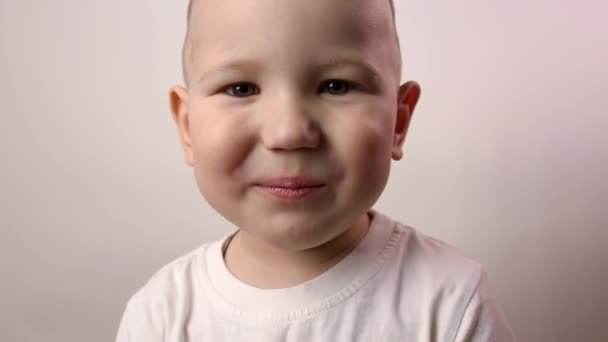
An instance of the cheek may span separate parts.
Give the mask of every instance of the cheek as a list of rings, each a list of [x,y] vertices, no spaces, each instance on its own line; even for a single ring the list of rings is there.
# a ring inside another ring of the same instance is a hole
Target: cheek
[[[222,175],[228,175],[238,172],[240,165],[249,152],[252,147],[252,141],[251,134],[248,134],[247,121],[238,115],[231,115],[228,113],[214,113],[212,108],[204,113],[200,111],[193,114],[190,120],[190,129],[194,159],[195,168],[205,172],[210,177]]]
[[[219,212],[230,217],[237,215],[235,201],[241,199],[246,190],[241,182],[236,182],[242,169],[255,141],[252,137],[250,126],[243,116],[217,111],[207,110],[203,112],[195,112],[190,121],[190,128],[192,143],[194,167],[194,174],[199,191],[210,205]]]
[[[354,115],[348,123],[344,122],[337,138],[339,142],[337,146],[347,174],[347,181],[362,191],[376,192],[384,187],[390,168],[394,118],[385,110],[370,110],[362,114]]]

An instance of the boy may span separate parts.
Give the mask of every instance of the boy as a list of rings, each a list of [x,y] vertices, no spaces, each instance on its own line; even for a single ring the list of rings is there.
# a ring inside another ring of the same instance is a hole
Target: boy
[[[487,281],[480,265],[440,242],[423,235],[371,209],[386,185],[391,161],[402,159],[402,147],[421,88],[413,81],[400,86],[401,58],[391,4],[386,0],[198,0],[191,4],[184,53],[184,71],[187,88],[176,87],[171,90],[171,105],[187,163],[192,166],[199,189],[209,204],[239,229],[218,242],[209,243],[165,266],[129,300],[118,333],[118,342],[195,341],[514,341],[510,328],[487,290]]]

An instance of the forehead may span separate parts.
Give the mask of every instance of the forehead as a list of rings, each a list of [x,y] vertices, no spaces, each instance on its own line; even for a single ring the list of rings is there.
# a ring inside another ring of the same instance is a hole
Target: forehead
[[[196,0],[193,5],[190,19],[189,36],[190,52],[188,57],[198,68],[202,68],[218,59],[226,59],[230,57],[247,56],[247,59],[279,57],[290,59],[313,58],[322,53],[329,53],[333,50],[348,49],[367,55],[371,50],[377,53],[384,53],[387,47],[386,40],[392,38],[392,12],[388,1],[380,0],[257,0],[253,1],[233,0]]]

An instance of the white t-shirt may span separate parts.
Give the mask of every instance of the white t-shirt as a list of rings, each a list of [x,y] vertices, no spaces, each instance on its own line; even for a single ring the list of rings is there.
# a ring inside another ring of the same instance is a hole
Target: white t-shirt
[[[485,274],[480,264],[464,256],[450,246],[415,231],[375,211],[371,211],[373,217],[367,235],[353,251],[332,268],[314,279],[294,287],[282,289],[260,289],[245,284],[232,275],[224,263],[222,247],[228,236],[219,241],[207,244],[172,262],[159,271],[129,300],[118,331],[117,342],[133,342],[264,341],[324,341],[339,342],[402,341],[447,342],[456,341],[503,342],[516,340],[506,319],[489,292]]]

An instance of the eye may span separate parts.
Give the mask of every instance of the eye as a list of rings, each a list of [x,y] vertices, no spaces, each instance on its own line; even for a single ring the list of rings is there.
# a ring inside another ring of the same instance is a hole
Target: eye
[[[352,85],[350,82],[342,80],[334,79],[333,80],[329,80],[323,83],[322,87],[322,91],[326,91],[331,94],[341,96],[339,95],[344,95],[351,90],[352,90]]]
[[[247,97],[255,94],[256,92],[256,86],[251,83],[244,82],[240,83],[237,83],[230,85],[227,87],[225,92],[229,95],[235,97]]]

